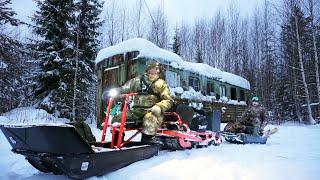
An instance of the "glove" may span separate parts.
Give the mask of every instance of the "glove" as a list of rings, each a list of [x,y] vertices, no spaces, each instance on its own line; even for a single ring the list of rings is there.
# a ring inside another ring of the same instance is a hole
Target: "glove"
[[[156,116],[157,117],[159,117],[161,114],[161,108],[159,106],[155,105],[151,108],[150,112],[151,110],[152,114]]]

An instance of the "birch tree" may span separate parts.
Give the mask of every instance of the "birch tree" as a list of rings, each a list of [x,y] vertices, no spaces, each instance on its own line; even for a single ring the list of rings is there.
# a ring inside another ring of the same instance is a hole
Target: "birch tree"
[[[308,5],[309,15],[311,23],[312,39],[313,50],[314,58],[315,69],[316,79],[317,94],[318,98],[318,103],[320,103],[320,87],[319,67],[318,52],[316,36],[316,31],[315,20],[314,11],[316,6],[314,0],[308,0]],[[318,106],[320,112],[320,104]]]
[[[152,15],[150,13],[150,17],[152,21],[151,23],[151,27],[148,38],[151,42],[153,42],[158,46],[161,48],[166,49],[167,49],[168,45],[168,21],[166,16],[164,12],[164,9],[163,4],[161,5],[159,5]]]
[[[293,14],[295,21],[295,29],[296,37],[298,48],[299,63],[300,67],[301,75],[303,83],[306,99],[308,114],[308,121],[310,124],[314,124],[316,123],[312,115],[311,105],[310,100],[310,96],[308,88],[308,85],[306,81],[305,72],[303,62],[302,52],[300,38],[298,22],[298,17],[297,12],[299,12],[295,10],[293,13]],[[296,9],[296,6],[295,7]]]

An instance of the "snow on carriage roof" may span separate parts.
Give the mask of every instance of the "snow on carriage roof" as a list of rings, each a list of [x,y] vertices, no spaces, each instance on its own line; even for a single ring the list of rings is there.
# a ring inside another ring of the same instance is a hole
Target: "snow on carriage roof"
[[[163,49],[158,47],[154,44],[146,39],[138,38],[133,38],[135,39],[130,39],[122,42],[116,45],[105,48],[99,51],[96,60],[96,64],[106,59],[115,55],[124,53],[126,52],[139,51],[138,58],[141,57],[156,59],[162,63],[167,64],[175,68],[187,70],[191,72],[196,73],[212,78],[219,80],[219,81],[228,83],[246,89],[250,90],[250,83],[245,79],[241,77],[234,74],[222,71],[219,69],[215,68],[203,63],[195,63],[184,61],[181,57],[174,53]]]

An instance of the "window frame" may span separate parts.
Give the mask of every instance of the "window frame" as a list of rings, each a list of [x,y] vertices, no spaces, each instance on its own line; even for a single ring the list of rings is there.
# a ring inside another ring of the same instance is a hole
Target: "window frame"
[[[196,91],[200,91],[201,87],[200,89],[200,81],[199,77],[197,77],[193,75],[190,74],[189,78],[188,81],[189,79],[188,86],[190,86]]]
[[[230,99],[233,100],[238,100],[237,93],[237,88],[235,87],[230,87]]]
[[[220,97],[227,97],[227,89],[225,85],[220,85]]]

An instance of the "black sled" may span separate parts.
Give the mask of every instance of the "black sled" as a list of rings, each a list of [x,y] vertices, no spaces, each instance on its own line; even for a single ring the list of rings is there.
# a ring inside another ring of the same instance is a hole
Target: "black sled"
[[[89,143],[81,137],[74,127],[69,125],[55,126],[38,125],[28,126],[1,126],[2,131],[11,145],[14,153],[23,155],[30,164],[40,171],[47,173],[47,172],[51,172],[55,174],[63,174],[75,179],[81,179],[93,176],[100,176],[126,166],[137,161],[152,157],[158,154],[159,146],[155,145],[143,145],[138,142],[129,142],[123,149],[110,149],[110,143],[104,143],[102,148],[99,142]]]

